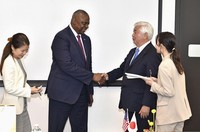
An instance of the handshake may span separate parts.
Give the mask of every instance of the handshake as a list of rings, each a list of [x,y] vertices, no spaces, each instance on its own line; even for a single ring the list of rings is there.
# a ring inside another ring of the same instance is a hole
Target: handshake
[[[106,73],[94,73],[93,77],[93,81],[94,81],[100,85],[103,85],[109,78],[108,74]]]

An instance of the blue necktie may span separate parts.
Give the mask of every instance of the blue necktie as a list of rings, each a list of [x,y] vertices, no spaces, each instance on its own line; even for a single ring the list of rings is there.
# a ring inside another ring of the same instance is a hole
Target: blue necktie
[[[139,48],[136,48],[135,52],[130,64],[130,66],[138,55],[139,51]]]
[[[136,48],[133,60],[137,57],[139,52],[139,48]]]

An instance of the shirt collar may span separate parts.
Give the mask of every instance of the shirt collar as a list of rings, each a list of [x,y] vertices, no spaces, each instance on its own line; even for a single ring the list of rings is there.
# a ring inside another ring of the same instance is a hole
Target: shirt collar
[[[76,38],[77,38],[77,35],[80,35],[81,37],[81,34],[77,34],[77,33],[73,28],[71,24],[69,24],[69,26],[73,33]]]
[[[139,48],[139,54],[150,42],[151,41],[147,41],[146,43],[139,47],[136,48]]]

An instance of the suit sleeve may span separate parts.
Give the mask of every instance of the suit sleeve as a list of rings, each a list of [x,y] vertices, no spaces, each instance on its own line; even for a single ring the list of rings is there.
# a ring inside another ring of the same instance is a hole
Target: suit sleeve
[[[108,71],[109,81],[108,79],[109,84],[111,82],[117,81],[116,80],[123,76],[124,71],[123,68],[124,63],[122,63],[119,68],[117,68],[109,72]]]
[[[124,75],[125,67],[127,61],[127,57],[126,57],[122,63],[121,63],[120,67],[117,68],[112,70],[113,71],[111,71],[107,73],[109,77],[108,83],[109,82],[113,82],[117,80],[115,79],[118,79]],[[128,57],[130,53],[129,51],[129,54],[127,55]]]

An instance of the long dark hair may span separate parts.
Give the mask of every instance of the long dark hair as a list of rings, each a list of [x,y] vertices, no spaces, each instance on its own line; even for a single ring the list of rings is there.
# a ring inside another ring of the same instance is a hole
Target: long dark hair
[[[180,56],[176,48],[175,49],[176,42],[176,38],[172,33],[168,32],[162,32],[158,34],[156,38],[156,42],[157,41],[160,43],[158,44],[163,44],[169,53],[171,53],[171,57],[175,65],[178,72],[178,73],[182,75],[184,73],[184,69],[182,65],[180,60]]]
[[[4,61],[11,53],[12,56],[12,50],[11,46],[12,46],[16,49],[21,47],[25,45],[29,45],[30,43],[28,38],[25,34],[21,33],[16,33],[18,34],[14,34],[11,38],[8,38],[8,42],[4,48],[1,60],[0,68],[0,72],[2,76],[2,72]]]

